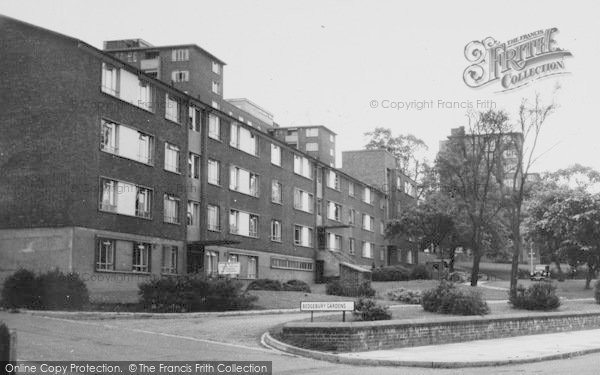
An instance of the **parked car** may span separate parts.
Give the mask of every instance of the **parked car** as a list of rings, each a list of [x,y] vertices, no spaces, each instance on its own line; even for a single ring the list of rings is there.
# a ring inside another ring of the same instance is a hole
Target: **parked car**
[[[548,265],[536,265],[533,271],[530,275],[530,279],[533,281],[538,281],[545,280],[549,279],[550,275],[550,266]]]

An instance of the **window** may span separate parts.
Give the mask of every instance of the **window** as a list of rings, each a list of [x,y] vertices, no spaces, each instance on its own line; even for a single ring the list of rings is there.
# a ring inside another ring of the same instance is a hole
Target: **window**
[[[313,263],[310,261],[304,261],[288,259],[271,257],[271,268],[282,269],[286,269],[304,271],[313,271]]]
[[[207,209],[207,229],[210,231],[220,231],[220,208],[217,206],[208,204]]]
[[[178,248],[177,246],[163,245],[162,259],[162,263],[161,272],[164,274],[178,274]]]
[[[312,179],[312,172],[311,165],[310,161],[306,158],[298,155],[294,155],[294,173],[303,176],[307,178]]]
[[[246,212],[235,210],[230,210],[229,222],[230,228],[230,233],[249,237],[258,238],[258,221],[259,219],[257,215],[251,214]]]
[[[220,108],[219,102],[218,104],[217,102],[213,100],[211,104],[212,107],[217,109],[221,109]]]
[[[278,166],[281,166],[281,148],[277,145],[271,144],[271,163]]]
[[[335,150],[331,149],[329,151],[330,156],[334,157],[332,156],[334,156],[334,151]]]
[[[333,143],[335,142],[335,138],[333,134],[330,134],[329,137],[330,142]]]
[[[114,270],[115,265],[114,263],[116,244],[116,240],[103,239],[99,239],[98,243],[98,247],[96,259],[96,270]]]
[[[221,86],[219,82],[213,81],[212,82],[212,92],[220,95],[221,91]]]
[[[139,217],[147,218],[151,218],[151,202],[152,204],[151,196],[151,192],[149,189],[138,187],[136,187],[136,198],[135,215]]]
[[[154,87],[147,82],[140,80],[139,76],[126,70],[115,67],[103,62],[102,67],[102,79],[101,88],[103,92],[116,97],[131,104],[149,111],[153,111]]]
[[[172,73],[171,80],[174,82],[185,82],[189,81],[189,71],[173,71]]]
[[[103,178],[100,183],[101,187],[100,198],[100,205],[99,209],[102,211],[145,218],[151,218],[152,196],[152,190],[132,184],[120,181]]]
[[[247,257],[247,271],[245,275],[247,279],[256,279],[257,277],[257,269],[258,257],[252,256],[245,256],[246,259]],[[241,274],[240,276],[244,275],[243,270],[244,272],[243,266],[241,269]]]
[[[305,212],[312,213],[314,209],[313,200],[313,195],[309,193],[302,190],[296,188],[294,191],[294,208]]]
[[[140,243],[134,242],[133,245],[132,270],[132,271],[137,272],[149,272],[150,270],[149,261],[150,257],[150,253],[152,245],[147,243]]]
[[[309,128],[307,129],[306,130],[306,137],[318,137],[319,133],[319,129],[317,128]]]
[[[354,238],[350,238],[349,241],[349,253],[350,255],[354,255],[355,253],[355,240]]]
[[[192,130],[196,132],[200,132],[201,126],[201,113],[199,109],[195,107],[191,106],[190,106],[188,111],[189,115],[189,126],[190,130]]]
[[[340,190],[340,181],[338,173],[335,172],[331,170],[328,171],[327,182],[326,180],[327,187],[337,190]]]
[[[218,253],[213,251],[205,251],[205,254],[206,258],[204,266],[205,266],[205,274],[208,276],[212,276],[218,273]]]
[[[373,258],[372,250],[372,246],[373,247],[371,243],[367,241],[364,241],[362,244],[362,257],[367,258]]]
[[[119,83],[118,79],[119,75],[119,69],[116,68],[106,63],[102,63],[102,91],[109,94],[114,96],[118,96]]]
[[[369,231],[373,231],[374,225],[374,218],[371,216],[367,214],[363,214],[362,217],[362,229]]]
[[[281,221],[277,220],[272,220],[271,223],[271,240],[277,242],[281,242]]]
[[[166,97],[165,112],[165,118],[174,122],[175,122],[179,123],[180,121],[179,115],[180,111],[180,106],[179,102],[176,98],[172,97],[168,94],[166,94],[165,99]]]
[[[367,203],[372,204],[372,193],[370,188],[368,187],[364,187],[363,193],[362,200]]]
[[[251,131],[243,127],[236,123],[232,123],[231,126],[230,141],[230,145],[240,150],[253,155],[257,155],[257,139]]]
[[[220,163],[217,161],[209,158],[208,163],[208,183],[215,185],[220,185]]]
[[[180,149],[176,146],[165,142],[165,162],[164,169],[172,172],[179,173],[181,172],[179,164]]]
[[[230,180],[229,189],[242,193],[258,197],[258,175],[257,175],[246,170],[235,166],[230,166]]]
[[[341,251],[342,247],[342,237],[333,233],[327,233],[327,247],[329,250],[336,251]]]
[[[188,201],[187,208],[187,225],[190,226],[194,226],[198,227],[199,225],[199,216],[200,204],[197,202],[192,201]]]
[[[221,65],[218,63],[214,61],[212,61],[212,69],[213,73],[217,74],[221,74]]]
[[[400,176],[397,176],[396,179],[396,186],[397,190],[404,190],[404,185]]]
[[[271,196],[271,200],[273,203],[277,203],[281,204],[282,202],[282,184],[275,180],[272,180]]]
[[[172,50],[172,61],[188,61],[189,59],[189,49],[174,49],[176,50]]]
[[[313,246],[313,230],[312,228],[299,225],[294,225],[294,244],[298,246],[311,247]]]
[[[147,164],[152,165],[154,144],[154,137],[151,136],[124,125],[117,124],[103,119],[101,122],[101,150],[110,153]]]
[[[308,142],[310,143],[306,143],[305,147],[307,152],[313,151],[317,151],[319,150],[319,146],[318,143],[312,142]]]
[[[211,138],[216,140],[220,140],[220,118],[213,114],[209,114],[209,125],[208,136]]]
[[[189,154],[188,161],[188,175],[190,178],[199,179],[200,169],[200,156],[196,154],[190,152]]]
[[[356,221],[356,212],[354,209],[350,208],[349,210],[348,223],[349,225],[354,226],[354,225]]]
[[[179,199],[175,196],[168,194],[164,194],[164,222],[174,224],[179,224]]]
[[[385,226],[383,222],[380,222],[380,234],[383,235],[385,234]]]
[[[349,196],[350,196],[354,197],[355,195],[354,188],[354,184],[353,182],[349,182],[349,186],[348,184],[349,190]]]
[[[386,250],[382,249],[380,251],[380,258],[379,256],[381,262],[385,261],[385,251]]]
[[[341,221],[341,217],[342,207],[340,204],[333,202],[329,201],[328,204],[328,210],[327,215],[328,219],[332,220]]]
[[[317,197],[316,206],[316,212],[317,216],[322,216],[322,199],[318,198]]]

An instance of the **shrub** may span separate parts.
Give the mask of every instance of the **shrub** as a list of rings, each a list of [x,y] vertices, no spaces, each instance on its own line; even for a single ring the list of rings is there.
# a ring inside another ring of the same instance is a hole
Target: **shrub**
[[[0,363],[4,362],[8,362],[10,359],[10,333],[7,326],[0,322]]]
[[[467,282],[469,275],[468,275],[464,272],[458,271],[457,271],[450,273],[448,276],[448,280],[452,282],[463,283]]]
[[[425,291],[422,297],[422,306],[427,311],[445,314],[464,315],[484,315],[489,313],[489,307],[479,292],[473,291],[464,291],[455,287],[454,284],[442,281],[438,287]]]
[[[253,281],[248,285],[246,289],[249,290],[263,290],[278,291],[282,291],[283,287],[281,283],[277,280],[267,279],[258,279]]]
[[[409,304],[421,304],[422,298],[422,292],[417,290],[408,290],[401,288],[387,292],[387,295],[390,300],[397,301]]]
[[[345,296],[352,297],[371,297],[375,295],[376,291],[372,289],[368,281],[361,284],[357,287],[343,286],[338,280],[334,280],[327,283],[326,288],[326,294],[331,295]]]
[[[85,283],[81,280],[77,274],[71,273],[63,274],[59,269],[38,275],[37,281],[41,296],[41,309],[58,310],[66,309],[69,310],[80,310],[89,303],[89,294]]]
[[[23,308],[34,309],[39,306],[39,294],[36,277],[34,273],[28,270],[20,269],[13,274],[6,278],[2,292],[2,301],[3,305],[9,308]]]
[[[242,284],[232,279],[224,278],[207,280],[182,277],[168,277],[159,279],[153,279],[139,285],[140,306],[144,311],[162,312],[218,311],[246,309],[251,307],[257,297],[250,296],[243,292]]]
[[[355,309],[352,314],[355,316],[356,320],[367,321],[383,320],[387,320],[391,319],[391,314],[389,311],[388,307],[377,304],[374,300],[367,298],[360,298],[355,304]]]
[[[598,280],[595,285],[595,299],[598,304],[600,304],[600,280]]]
[[[517,285],[516,295],[512,296],[509,295],[509,302],[514,308],[530,310],[541,310],[545,311],[557,309],[560,305],[560,300],[556,293],[556,288],[551,282],[541,282],[530,285],[527,289],[522,285]]]
[[[425,265],[421,264],[417,264],[412,270],[410,275],[412,279],[429,279],[432,277],[431,276]]]
[[[79,310],[89,303],[89,294],[85,283],[81,280],[77,274],[69,273],[65,274],[57,269],[36,276],[33,272],[26,270],[19,270],[6,279],[2,293],[3,304],[10,308],[48,309],[53,310],[63,309],[72,310]]]
[[[372,281],[405,281],[410,280],[411,276],[411,271],[406,268],[398,266],[390,266],[386,267],[380,268],[372,270]]]
[[[307,293],[311,293],[311,290],[309,285],[305,282],[300,280],[297,280],[293,279],[295,280],[290,280],[284,283],[283,286],[283,290],[286,291],[298,291]]]

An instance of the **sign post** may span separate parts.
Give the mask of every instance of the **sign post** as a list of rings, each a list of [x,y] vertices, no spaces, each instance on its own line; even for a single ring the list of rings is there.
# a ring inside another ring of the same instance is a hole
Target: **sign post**
[[[342,311],[342,317],[344,323],[345,321],[345,315],[346,311],[354,311],[354,301],[342,301],[338,302],[301,302],[300,309],[302,311],[311,311],[311,322],[313,322],[314,312],[316,311],[321,312]]]

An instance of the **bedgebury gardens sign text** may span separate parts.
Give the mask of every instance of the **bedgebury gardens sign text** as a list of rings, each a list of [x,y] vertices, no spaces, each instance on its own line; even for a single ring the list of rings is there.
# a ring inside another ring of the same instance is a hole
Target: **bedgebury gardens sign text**
[[[512,39],[504,43],[500,43],[491,37],[486,38],[481,41],[473,41],[466,45],[464,52],[466,59],[473,64],[466,68],[463,74],[463,80],[469,87],[477,88],[497,82],[502,86],[501,91],[506,91],[522,87],[542,78],[568,73],[565,66],[564,58],[573,56],[569,51],[559,48],[554,38],[558,31],[557,27],[544,30],[538,30]]]

